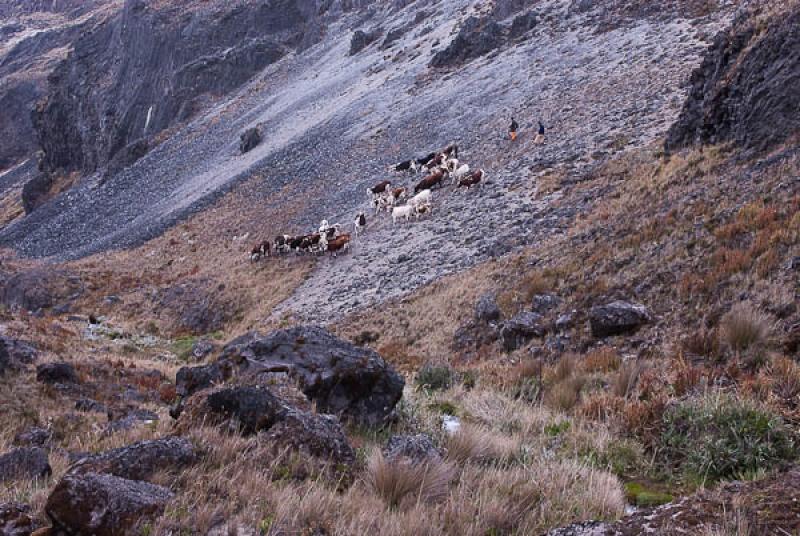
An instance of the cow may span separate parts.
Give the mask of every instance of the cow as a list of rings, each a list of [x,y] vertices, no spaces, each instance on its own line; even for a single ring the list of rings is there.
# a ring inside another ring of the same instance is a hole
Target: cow
[[[430,204],[432,197],[432,192],[428,189],[420,192],[409,200],[408,204],[414,207],[420,206],[426,204]]]
[[[260,243],[255,245],[252,249],[250,254],[250,258],[251,262],[256,262],[263,258],[271,255],[271,243],[267,240],[265,240]]]
[[[458,157],[458,149],[459,151],[457,144],[451,144],[441,152],[449,158],[452,158],[457,159]]]
[[[447,173],[447,170],[439,170],[429,175],[423,179],[415,186],[414,190],[415,194],[423,190],[430,189],[441,182]]]
[[[320,233],[314,233],[302,237],[300,247],[299,249],[310,252],[313,252],[314,250],[319,244],[321,237]]]
[[[456,186],[462,178],[466,177],[470,170],[469,164],[464,164],[455,169],[452,175],[454,179]]]
[[[436,153],[432,152],[425,156],[417,159],[416,162],[417,166],[421,167],[427,165],[432,159],[436,157]]]
[[[356,217],[354,223],[354,233],[356,237],[357,237],[364,232],[366,225],[366,218],[364,213],[360,212]]]
[[[407,221],[409,221],[413,213],[414,213],[415,207],[411,205],[402,205],[404,206],[394,207],[392,211],[392,218],[393,224],[396,224],[398,219],[403,218]]]
[[[374,196],[376,196],[385,193],[389,189],[391,185],[391,181],[385,180],[368,189],[369,193]]]
[[[291,250],[289,243],[291,237],[287,235],[279,235],[274,238],[273,246],[276,253],[282,253]]]
[[[418,205],[415,208],[415,216],[417,220],[424,214],[428,214],[432,212],[432,206],[428,202],[424,204]]]
[[[290,238],[287,242],[289,247],[289,251],[294,251],[299,252],[302,247],[305,236],[296,236]]]
[[[392,196],[398,201],[403,199],[407,197],[407,189],[404,187],[399,187],[401,188],[396,188],[392,190]]]
[[[326,241],[324,249],[328,251],[332,256],[336,256],[340,251],[345,252],[348,250],[351,237],[349,233],[345,233],[332,240]]]
[[[392,166],[393,171],[398,172],[417,172],[417,164],[415,160],[407,160],[402,162],[401,162]]]
[[[444,166],[448,171],[453,172],[459,167],[459,160],[454,158],[450,158],[452,159],[447,159]]]
[[[425,167],[429,172],[438,167],[444,164],[445,158],[444,154],[439,154],[426,163]]]
[[[485,176],[485,173],[483,169],[479,169],[470,174],[463,178],[459,180],[458,186],[464,186],[469,189],[473,186],[477,185],[482,181]]]

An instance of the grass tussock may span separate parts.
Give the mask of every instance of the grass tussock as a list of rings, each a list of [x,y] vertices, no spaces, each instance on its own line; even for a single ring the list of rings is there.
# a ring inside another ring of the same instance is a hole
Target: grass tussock
[[[454,477],[455,472],[452,466],[446,462],[441,461],[416,464],[403,461],[389,461],[385,459],[381,452],[376,450],[369,458],[364,478],[369,488],[385,502],[388,507],[395,508],[421,503],[431,504],[442,501],[449,494],[449,486]]]
[[[732,307],[730,311],[723,316],[720,325],[720,335],[723,343],[733,351],[739,353],[754,349],[765,347],[769,342],[774,325],[769,316],[759,310],[749,303],[741,303]]]

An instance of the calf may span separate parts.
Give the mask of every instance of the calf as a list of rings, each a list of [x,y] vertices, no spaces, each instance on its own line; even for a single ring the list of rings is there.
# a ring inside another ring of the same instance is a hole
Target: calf
[[[485,173],[483,169],[481,169],[474,172],[463,178],[459,181],[458,186],[466,186],[468,189],[472,186],[479,184],[483,180]]]
[[[436,153],[432,152],[425,156],[417,159],[416,163],[419,167],[427,165],[432,159],[436,157]]]
[[[423,179],[415,186],[414,190],[415,194],[423,190],[430,190],[436,185],[440,183],[447,173],[445,170],[439,170],[434,173],[428,176]]]
[[[389,189],[391,185],[391,181],[385,180],[368,189],[368,194],[373,197],[380,195],[384,193]]]
[[[289,242],[291,239],[291,237],[287,235],[277,235],[274,240],[273,246],[276,253],[282,253],[290,250]]]
[[[415,207],[415,213],[416,219],[418,219],[424,214],[428,214],[432,212],[432,207],[430,204],[426,203],[427,204],[422,204]]]
[[[260,243],[255,245],[252,249],[250,254],[250,258],[251,262],[256,262],[265,257],[270,256],[271,249],[271,245],[268,240],[264,240],[264,241]]]
[[[429,160],[425,167],[429,171],[430,171],[444,164],[445,160],[445,154],[439,154],[430,160]]]
[[[403,218],[408,222],[414,212],[414,206],[410,205],[402,205],[404,206],[394,207],[392,211],[392,218],[393,224],[396,224],[398,219]]]
[[[366,225],[366,218],[363,212],[360,212],[355,219],[354,226],[355,236],[357,237],[364,232]]]
[[[455,144],[451,144],[443,150],[443,154],[447,156],[448,157],[456,159],[458,158],[458,146]]]
[[[407,190],[404,186],[400,188],[396,188],[392,190],[392,196],[398,201],[406,198],[407,196]]]

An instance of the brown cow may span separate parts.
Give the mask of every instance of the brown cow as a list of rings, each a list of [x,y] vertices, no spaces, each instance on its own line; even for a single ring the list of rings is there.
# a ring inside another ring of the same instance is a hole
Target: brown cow
[[[479,169],[469,174],[465,177],[461,179],[458,184],[458,187],[465,186],[469,189],[473,186],[478,185],[484,177],[485,173],[483,169]]]
[[[327,249],[334,257],[340,251],[345,252],[348,248],[351,236],[349,233],[344,233],[327,242]]]
[[[447,171],[445,170],[439,170],[434,173],[428,176],[423,179],[416,185],[414,189],[414,193],[416,194],[423,190],[430,189],[434,186],[438,184],[446,177]]]
[[[256,262],[265,257],[269,257],[271,253],[271,245],[268,240],[264,240],[264,241],[255,245],[252,249],[250,255],[250,259],[252,262]]]
[[[385,193],[391,185],[391,181],[385,180],[372,187],[367,190],[373,195],[377,195]]]
[[[443,150],[443,154],[447,156],[447,157],[458,158],[458,149],[459,151],[457,144],[451,144]]]
[[[407,189],[404,187],[400,187],[402,188],[396,188],[392,190],[392,196],[393,196],[395,200],[400,200],[406,197],[407,193]]]

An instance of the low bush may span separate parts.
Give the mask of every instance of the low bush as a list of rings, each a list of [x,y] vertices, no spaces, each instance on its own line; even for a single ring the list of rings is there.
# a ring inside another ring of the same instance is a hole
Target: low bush
[[[660,445],[668,464],[682,469],[687,476],[713,482],[725,478],[732,478],[739,474],[770,468],[792,459],[796,454],[795,439],[793,433],[780,417],[767,408],[752,401],[725,394],[708,394],[701,398],[689,399],[667,408],[663,416],[663,425],[660,438]]]

